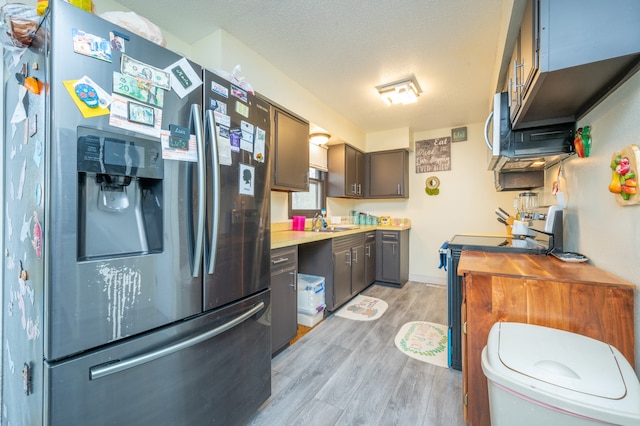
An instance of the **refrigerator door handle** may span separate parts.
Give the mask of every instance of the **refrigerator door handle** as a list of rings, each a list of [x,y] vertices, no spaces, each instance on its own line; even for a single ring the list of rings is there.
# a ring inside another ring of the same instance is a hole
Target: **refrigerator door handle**
[[[241,324],[255,314],[262,310],[265,306],[265,302],[260,302],[251,309],[228,322],[207,332],[178,343],[165,347],[155,351],[131,358],[94,366],[90,368],[90,380],[96,380],[155,360],[186,349],[219,335],[224,332],[232,328]]]
[[[205,113],[205,138],[209,143],[211,155],[211,172],[212,210],[211,218],[212,224],[211,241],[209,242],[210,252],[208,257],[206,266],[208,275],[215,273],[215,268],[217,249],[218,230],[220,203],[220,168],[217,139],[215,116],[212,110],[207,109]]]
[[[206,198],[206,179],[204,141],[200,105],[192,104],[190,114],[190,129],[195,131],[197,150],[197,182],[198,186],[197,201],[197,221],[195,239],[192,268],[192,275],[194,278],[199,276],[203,247]]]

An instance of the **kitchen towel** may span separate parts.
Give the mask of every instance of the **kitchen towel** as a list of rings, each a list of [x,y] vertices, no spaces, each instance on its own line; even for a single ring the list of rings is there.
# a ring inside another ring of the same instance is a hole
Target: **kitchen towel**
[[[443,325],[428,322],[418,321],[413,321],[403,325],[395,337],[395,344],[397,348],[408,356],[418,360],[436,365],[442,367],[448,367],[448,328]]]
[[[371,321],[380,318],[387,309],[388,305],[385,301],[376,298],[360,295],[358,295],[350,301],[335,314],[337,316],[349,319],[363,321]]]
[[[439,250],[439,254],[440,264],[438,268],[439,269],[445,268],[443,269],[447,272],[447,261],[448,245],[448,241],[445,241],[442,245]]]

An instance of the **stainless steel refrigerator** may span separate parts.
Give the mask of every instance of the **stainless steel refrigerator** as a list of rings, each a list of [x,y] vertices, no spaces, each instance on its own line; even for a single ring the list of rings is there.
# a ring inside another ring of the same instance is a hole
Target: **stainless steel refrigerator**
[[[269,185],[269,108],[238,85],[228,82],[185,58],[61,0],[53,0],[30,46],[5,73],[4,196],[2,375],[2,424],[46,425],[188,425],[245,423],[270,394]]]

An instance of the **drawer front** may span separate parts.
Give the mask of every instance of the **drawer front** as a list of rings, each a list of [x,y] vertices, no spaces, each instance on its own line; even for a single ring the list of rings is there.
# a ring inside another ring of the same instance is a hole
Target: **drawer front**
[[[271,260],[270,264],[272,273],[276,272],[280,270],[288,268],[292,266],[297,266],[298,260],[298,251],[297,246],[293,246],[277,249],[271,250]]]

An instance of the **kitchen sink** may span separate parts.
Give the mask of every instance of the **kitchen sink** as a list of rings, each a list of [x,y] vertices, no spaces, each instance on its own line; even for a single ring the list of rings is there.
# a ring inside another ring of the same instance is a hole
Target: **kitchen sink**
[[[357,226],[337,226],[333,227],[329,227],[317,229],[313,232],[330,232],[328,233],[335,232],[340,232],[345,231],[352,230],[357,228]]]

